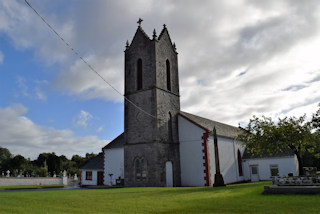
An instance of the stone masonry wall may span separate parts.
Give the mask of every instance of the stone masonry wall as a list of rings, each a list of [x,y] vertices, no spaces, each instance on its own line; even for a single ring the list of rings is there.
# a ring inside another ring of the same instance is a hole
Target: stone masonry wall
[[[180,168],[178,128],[177,114],[180,108],[178,74],[177,59],[177,55],[172,46],[170,38],[166,28],[163,29],[159,40],[150,40],[139,26],[131,44],[125,51],[125,94],[129,99],[140,107],[145,111],[157,118],[150,117],[126,101],[125,104],[125,136],[124,159],[125,186],[166,186],[166,172],[165,165],[167,161],[172,161],[173,167],[173,180],[174,186],[180,186]],[[134,160],[137,158],[144,158],[147,163],[147,176],[145,181],[140,181],[136,179]],[[138,59],[142,59],[142,89],[137,90],[137,63]],[[171,83],[171,91],[167,91],[166,64],[166,60],[170,61]],[[169,136],[168,127],[172,127],[172,140]],[[169,111],[172,117],[171,125],[169,126]]]
[[[28,185],[48,185],[59,184],[63,184],[62,178],[53,178],[37,177],[33,178],[33,177],[26,178],[10,177],[3,177],[1,178],[0,179],[0,186],[9,186]]]
[[[125,160],[125,186],[138,186],[142,187],[151,186],[157,186],[161,187],[166,185],[166,178],[165,165],[166,161],[172,161],[173,165],[173,178],[174,186],[180,186],[180,162],[176,160],[179,155],[179,149],[178,144],[168,144],[156,142],[152,142],[154,143],[149,143],[130,145],[129,144],[125,145],[125,152],[124,156]],[[136,157],[141,157],[143,156],[147,162],[147,177],[146,181],[136,181],[136,178],[134,166],[134,161]]]

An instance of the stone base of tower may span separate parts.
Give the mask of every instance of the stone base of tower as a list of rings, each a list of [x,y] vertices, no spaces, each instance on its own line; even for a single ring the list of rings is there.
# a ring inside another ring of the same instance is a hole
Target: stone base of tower
[[[152,142],[154,143],[147,142],[149,143],[127,144],[124,147],[124,185],[128,187],[154,187],[177,186],[181,186],[180,170],[179,147],[179,143],[170,143]]]

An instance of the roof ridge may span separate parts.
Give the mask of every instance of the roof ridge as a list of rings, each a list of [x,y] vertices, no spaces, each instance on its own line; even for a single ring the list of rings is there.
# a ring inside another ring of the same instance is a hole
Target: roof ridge
[[[169,36],[169,34],[165,24],[164,25],[164,26],[162,30],[159,35],[158,39],[159,41],[165,32],[166,30]]]
[[[185,112],[181,111],[178,113],[183,116],[188,118],[190,120],[194,121],[194,122],[207,130],[209,130],[211,134],[214,127],[215,127],[219,136],[222,136],[234,139],[235,138],[236,138],[241,131],[238,127],[237,127],[209,119],[195,115]]]
[[[96,156],[94,157],[89,161],[78,169],[81,169],[79,170],[84,169],[82,170],[87,169],[103,169],[102,161],[103,159],[103,153],[101,152]]]
[[[125,132],[123,132],[115,138],[101,149],[103,150],[109,148],[112,144],[116,143],[119,138],[123,136],[121,135],[124,135]]]
[[[145,37],[150,40],[151,40],[149,36],[147,34],[142,28],[141,26],[138,26],[137,31],[137,33],[139,29]]]
[[[199,118],[202,119],[214,122],[214,123],[218,123],[219,124],[229,126],[235,128],[240,128],[238,127],[224,123],[214,120],[202,117],[203,116],[200,116],[186,112],[182,111],[179,111],[183,114],[185,114],[194,116]]]
[[[166,23],[165,25],[164,23],[163,28],[160,34],[159,35],[158,40],[162,40],[161,39],[165,32],[167,32],[171,46],[175,53],[177,53],[176,48],[176,46],[174,42],[173,44],[168,30],[166,26]]]

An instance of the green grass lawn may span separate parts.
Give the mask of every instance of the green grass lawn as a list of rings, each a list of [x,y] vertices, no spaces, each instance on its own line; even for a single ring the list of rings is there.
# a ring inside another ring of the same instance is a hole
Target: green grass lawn
[[[64,185],[62,184],[55,184],[53,185],[28,185],[12,186],[0,186],[0,190],[7,190],[24,189],[29,189],[46,188],[51,188],[64,187]]]
[[[232,185],[225,187],[214,188],[210,187],[201,187],[191,188],[187,187],[175,188],[123,188],[101,189],[60,190],[28,192],[0,192],[0,213],[320,213],[320,195],[263,195],[263,186],[271,183],[269,182],[261,182],[257,183],[252,183]]]

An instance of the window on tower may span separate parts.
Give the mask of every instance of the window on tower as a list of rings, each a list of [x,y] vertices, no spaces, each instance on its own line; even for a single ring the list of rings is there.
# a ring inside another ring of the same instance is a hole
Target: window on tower
[[[134,162],[135,166],[135,173],[136,181],[146,181],[147,177],[147,164],[146,160],[142,157],[137,157]]]
[[[135,162],[135,168],[136,176],[136,180],[139,181],[141,180],[141,172],[140,159],[137,158]]]
[[[170,63],[168,59],[166,61],[166,69],[167,83],[167,90],[171,91],[171,76],[170,67]]]
[[[171,142],[173,141],[172,126],[172,116],[170,112],[169,111],[168,124],[168,141]]]
[[[138,90],[142,89],[142,60],[139,58],[137,62],[137,90]]]

